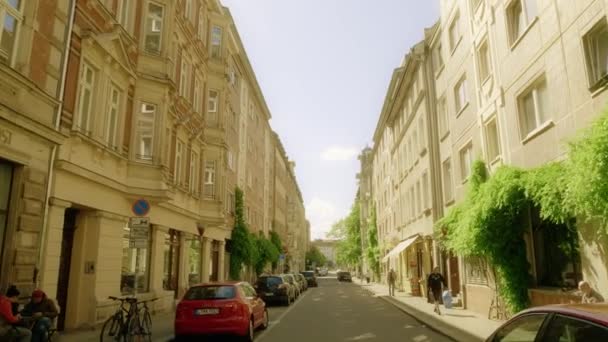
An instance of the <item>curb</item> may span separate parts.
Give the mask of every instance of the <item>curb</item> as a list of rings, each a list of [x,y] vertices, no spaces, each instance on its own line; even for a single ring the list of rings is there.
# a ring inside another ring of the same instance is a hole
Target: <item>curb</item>
[[[446,323],[442,320],[438,319],[436,315],[431,315],[425,312],[416,309],[415,307],[388,296],[377,296],[380,298],[393,305],[402,311],[412,316],[425,324],[431,328],[457,341],[464,342],[482,342],[486,339],[453,325]]]

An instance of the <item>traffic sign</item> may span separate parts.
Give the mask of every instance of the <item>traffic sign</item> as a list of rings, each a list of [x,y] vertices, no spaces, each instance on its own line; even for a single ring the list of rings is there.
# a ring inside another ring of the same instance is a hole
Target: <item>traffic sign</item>
[[[132,208],[132,212],[137,216],[144,216],[148,214],[150,210],[150,205],[148,201],[144,199],[140,199],[133,203]]]
[[[131,217],[129,221],[129,227],[132,228],[149,228],[150,223],[150,219],[147,217]]]

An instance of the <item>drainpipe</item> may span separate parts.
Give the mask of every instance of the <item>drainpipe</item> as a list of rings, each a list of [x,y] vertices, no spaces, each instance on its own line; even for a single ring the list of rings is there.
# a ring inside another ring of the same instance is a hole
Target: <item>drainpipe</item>
[[[49,161],[47,185],[45,200],[44,211],[40,244],[37,266],[34,272],[34,284],[36,285],[39,280],[38,275],[42,263],[42,259],[44,255],[46,242],[48,231],[48,221],[49,203],[54,171],[54,163],[58,147],[56,143],[52,148]],[[67,75],[67,66],[71,45],[71,37],[75,13],[76,0],[71,0],[69,18],[67,29],[65,35],[65,48],[59,94],[59,103],[55,117],[54,129],[59,132],[61,116],[63,108],[63,99],[65,91],[65,82]]]

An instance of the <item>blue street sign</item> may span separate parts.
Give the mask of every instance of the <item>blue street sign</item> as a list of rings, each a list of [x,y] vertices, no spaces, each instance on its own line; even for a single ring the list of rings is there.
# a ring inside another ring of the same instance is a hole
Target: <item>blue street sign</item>
[[[132,212],[137,216],[143,216],[147,215],[150,210],[150,205],[148,201],[144,199],[138,199],[132,206]]]

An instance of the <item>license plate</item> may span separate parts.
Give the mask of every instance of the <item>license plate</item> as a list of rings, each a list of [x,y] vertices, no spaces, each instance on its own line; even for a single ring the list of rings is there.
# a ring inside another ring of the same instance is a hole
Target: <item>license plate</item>
[[[219,309],[217,308],[206,308],[202,309],[196,309],[195,311],[195,315],[215,315],[219,313]]]
[[[275,294],[271,293],[265,293],[266,296],[272,296]]]

